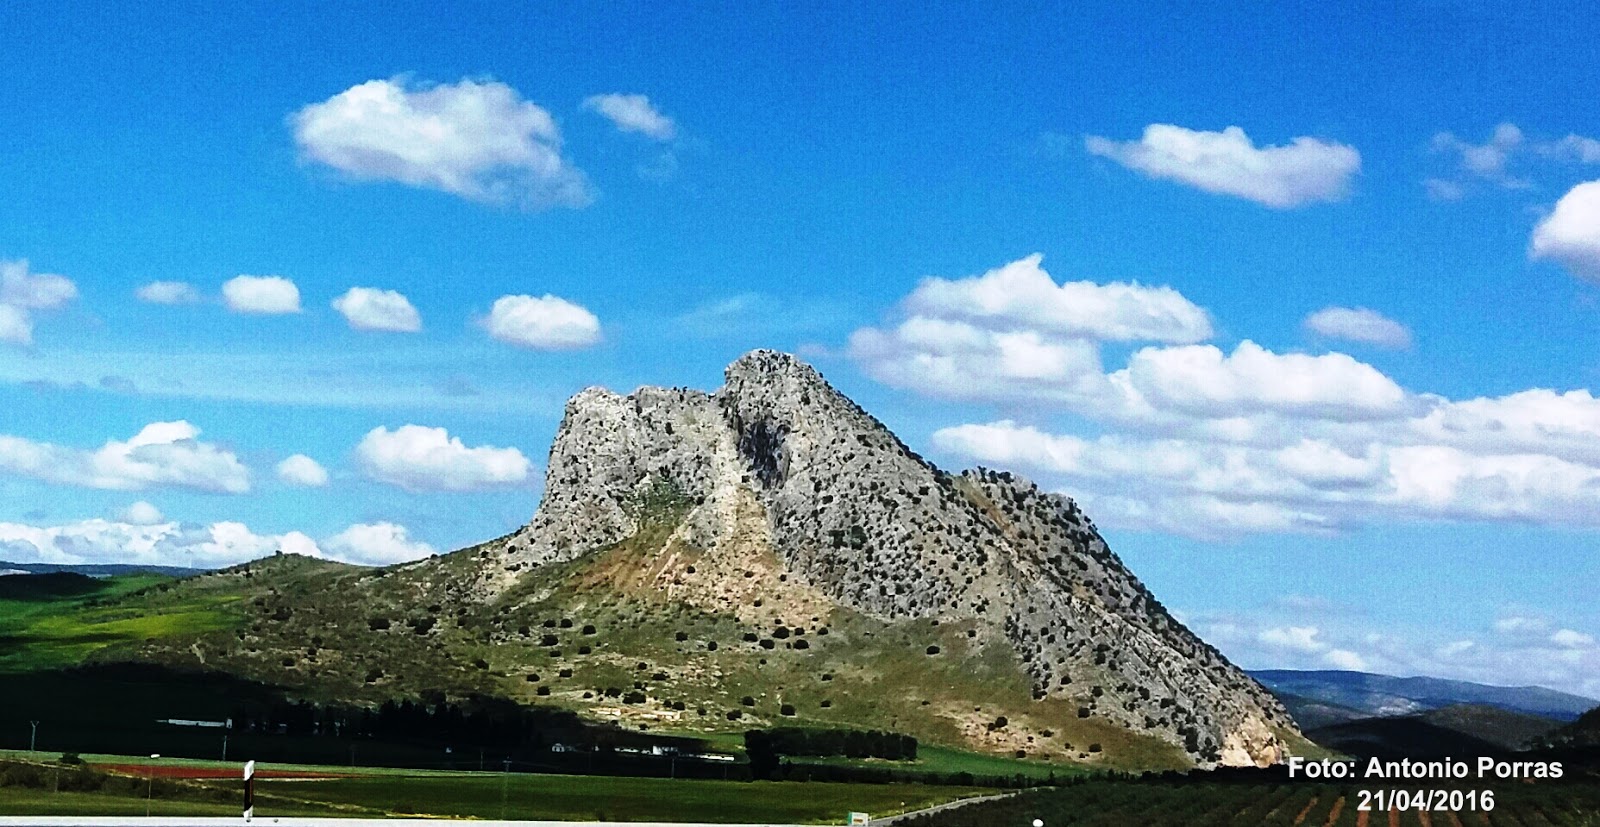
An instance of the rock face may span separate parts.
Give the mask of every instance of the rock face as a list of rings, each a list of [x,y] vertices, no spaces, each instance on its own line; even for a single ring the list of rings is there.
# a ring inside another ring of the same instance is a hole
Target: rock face
[[[1034,699],[1074,702],[1081,717],[1095,716],[1181,746],[1200,765],[1266,764],[1282,758],[1281,734],[1297,732],[1285,710],[1267,691],[1176,621],[1126,569],[1073,501],[1004,472],[977,470],[949,475],[919,457],[860,407],[830,387],[813,368],[784,353],[756,350],[727,367],[725,387],[712,394],[682,389],[641,388],[627,397],[593,387],[571,398],[551,453],[544,499],[534,519],[506,544],[487,589],[504,588],[530,570],[576,558],[624,539],[639,529],[639,498],[653,486],[667,485],[694,504],[677,530],[678,540],[704,550],[758,543],[777,552],[788,587],[819,593],[839,606],[880,619],[977,620],[985,634],[1009,644],[1033,687]]]

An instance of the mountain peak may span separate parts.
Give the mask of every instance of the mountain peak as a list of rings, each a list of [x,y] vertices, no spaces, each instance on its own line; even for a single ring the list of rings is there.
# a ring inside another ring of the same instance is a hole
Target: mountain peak
[[[970,647],[1008,653],[1036,702],[1056,701],[1077,715],[1165,741],[1200,762],[1255,763],[1277,760],[1294,725],[1277,701],[1173,618],[1115,557],[1075,503],[1006,473],[981,470],[952,476],[925,462],[877,420],[827,383],[815,369],[790,354],[757,349],[729,364],[724,387],[715,392],[642,387],[625,397],[592,388],[571,400],[550,454],[544,498],[532,521],[507,542],[502,558],[484,567],[491,591],[504,592],[539,569],[621,549],[657,570],[654,586],[701,610],[731,615],[743,623],[781,625],[780,617],[827,614],[829,605],[881,624],[968,624]]]

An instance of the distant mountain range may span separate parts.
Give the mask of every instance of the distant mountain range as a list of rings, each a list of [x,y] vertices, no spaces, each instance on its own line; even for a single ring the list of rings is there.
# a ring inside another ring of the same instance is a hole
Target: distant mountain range
[[[1536,686],[1506,687],[1427,677],[1398,677],[1351,671],[1258,670],[1249,673],[1281,699],[1304,728],[1315,728],[1338,722],[1365,718],[1405,716],[1460,705],[1477,705],[1567,722],[1600,705],[1598,700]]]
[[[180,577],[204,573],[208,569],[167,566],[127,564],[61,564],[19,563],[0,561],[0,576],[30,574],[73,573],[99,577],[143,573],[150,573]]]

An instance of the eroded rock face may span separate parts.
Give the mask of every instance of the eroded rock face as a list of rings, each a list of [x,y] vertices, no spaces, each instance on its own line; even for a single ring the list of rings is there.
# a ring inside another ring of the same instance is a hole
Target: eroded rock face
[[[499,570],[519,572],[570,559],[629,537],[638,527],[641,496],[664,483],[693,503],[679,534],[701,548],[755,541],[740,514],[753,497],[767,516],[760,542],[776,550],[794,587],[812,590],[852,610],[885,619],[981,620],[981,629],[1010,643],[1034,688],[1034,697],[1075,701],[1080,711],[1180,745],[1200,764],[1266,764],[1283,756],[1277,731],[1295,731],[1293,721],[1269,693],[1176,621],[1108,549],[1091,522],[1070,499],[1046,492],[1011,474],[980,469],[952,476],[925,462],[872,417],[826,383],[813,368],[786,354],[756,350],[727,367],[725,387],[713,394],[683,389],[642,388],[627,396],[589,388],[571,399],[550,456],[545,497],[533,521],[508,542]]]

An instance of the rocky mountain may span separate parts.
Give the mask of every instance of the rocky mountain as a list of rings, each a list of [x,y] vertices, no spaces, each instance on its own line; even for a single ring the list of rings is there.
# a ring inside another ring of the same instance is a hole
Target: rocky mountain
[[[572,397],[551,450],[543,500],[530,524],[506,538],[419,563],[376,572],[282,560],[194,578],[161,599],[186,600],[201,592],[249,594],[246,626],[182,643],[149,643],[135,656],[178,665],[202,664],[316,692],[372,699],[415,691],[489,692],[655,727],[709,730],[791,719],[906,731],[928,740],[1001,753],[1136,766],[1242,765],[1271,763],[1307,745],[1277,699],[1175,620],[1119,560],[1075,503],[1008,473],[980,469],[952,475],[931,465],[804,363],[787,354],[756,350],[729,366],[717,392],[644,387],[626,396],[594,387]]]
[[[694,502],[672,539],[693,554],[657,573],[659,585],[704,608],[758,620],[787,602],[828,602],[888,622],[921,618],[978,622],[983,644],[1013,649],[1037,699],[1060,698],[1131,729],[1160,734],[1198,758],[1237,764],[1276,760],[1281,745],[1275,731],[1293,726],[1279,703],[1176,621],[1117,559],[1076,504],[1007,473],[979,470],[951,476],[925,461],[862,409],[828,385],[814,369],[786,354],[758,350],[729,366],[724,387],[713,394],[681,389],[642,388],[628,396],[591,388],[572,398],[551,452],[545,497],[534,520],[508,542],[490,590],[507,588],[517,577],[619,541],[640,530],[630,503],[651,486],[665,484]],[[786,583],[755,589],[726,583],[741,580],[738,561],[751,554],[776,554]],[[755,595],[797,594],[762,605]]]

